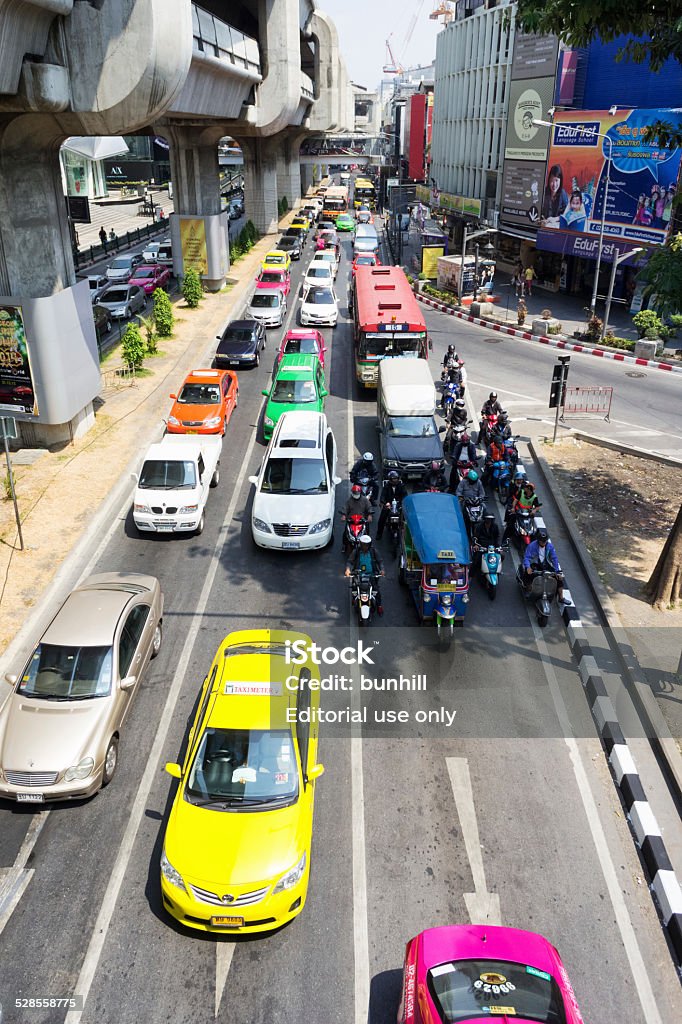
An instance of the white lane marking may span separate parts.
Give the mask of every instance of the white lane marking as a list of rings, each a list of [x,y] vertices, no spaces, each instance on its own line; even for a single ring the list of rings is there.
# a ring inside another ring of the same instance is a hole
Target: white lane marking
[[[544,404],[544,399],[535,399],[528,395],[507,390],[498,387],[494,389],[498,395],[511,395],[517,398],[524,400],[524,404]],[[490,388],[489,384],[473,380],[469,377],[466,383],[482,387],[485,389]]]
[[[463,838],[473,877],[474,893],[463,893],[469,916],[472,924],[501,925],[500,899],[498,894],[487,891],[474,799],[467,758],[446,757],[446,763],[449,774]]]
[[[161,757],[177,702],[218,568],[221,563],[221,555],[231,524],[256,441],[255,430],[245,452],[243,462],[235,484],[234,491],[219,532],[203,586],[171,684],[150,752],[129,816],[128,821],[93,930],[88,948],[76,983],[75,992],[82,997],[85,1006],[96,973],[130,859],[138,830],[144,813],[151,788],[157,774]],[[66,1015],[65,1024],[79,1024],[84,1010],[72,1010]]]
[[[218,939],[216,942],[216,980],[215,1003],[215,1018],[218,1018],[219,1011],[234,953],[236,943]]]
[[[0,869],[0,933],[1,935],[12,914],[19,902],[34,873],[34,869],[25,867],[29,857],[34,848],[48,817],[48,811],[44,810],[33,816],[29,825],[21,846],[13,865],[8,868]]]
[[[350,754],[351,760],[352,840],[354,957],[354,1024],[366,1024],[369,1005],[370,989],[367,877],[366,872],[365,823],[362,726],[352,724],[351,729]],[[349,471],[354,461],[354,425],[353,376],[354,353],[351,347],[349,358],[347,377],[348,398],[347,405],[347,456]],[[360,711],[360,696],[355,688],[351,693],[351,712]],[[352,612],[351,608],[350,629],[352,643],[358,639],[354,634]]]

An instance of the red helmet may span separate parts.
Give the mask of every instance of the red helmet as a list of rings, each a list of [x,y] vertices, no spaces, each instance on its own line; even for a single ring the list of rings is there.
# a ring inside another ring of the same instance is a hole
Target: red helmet
[[[434,459],[431,463],[431,468],[434,472],[435,471],[439,470],[441,468],[439,462],[435,460]]]
[[[358,484],[354,484],[351,488],[351,496],[357,499],[361,496],[362,492],[362,487]]]
[[[461,434],[461,438],[460,438],[463,444],[468,444],[470,441],[470,437],[469,435],[466,431]]]

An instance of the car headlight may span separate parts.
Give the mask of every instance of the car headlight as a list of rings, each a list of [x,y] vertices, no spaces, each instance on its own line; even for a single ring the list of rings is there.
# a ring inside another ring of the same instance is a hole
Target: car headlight
[[[318,522],[309,528],[309,534],[316,534],[325,530],[329,527],[332,519],[328,518]]]
[[[266,533],[271,533],[272,531],[269,525],[265,522],[257,517],[253,517],[252,521],[254,528]]]
[[[179,509],[179,514],[188,514],[196,512],[198,509],[198,504],[194,504],[190,505],[185,505]]]
[[[274,422],[271,418],[266,416],[264,419],[264,425],[270,427],[274,426]]]
[[[299,862],[280,878],[275,885],[273,891],[273,895],[291,888],[295,887],[303,876],[305,870],[307,859],[305,851]]]
[[[160,863],[161,872],[164,878],[171,884],[187,892],[182,876],[173,866],[167,858],[164,847],[162,853]]]
[[[398,468],[398,462],[395,460],[385,460],[384,462],[384,466],[386,467],[393,468]]]
[[[87,778],[92,773],[94,766],[94,759],[91,757],[84,757],[78,764],[67,769],[64,775],[64,781],[68,782]]]
[[[140,503],[134,503],[134,512],[145,513],[150,514],[150,509],[148,505]]]
[[[222,418],[218,416],[214,416],[209,418],[204,421],[204,426],[211,428],[218,426],[222,423]]]
[[[168,419],[168,423],[174,425],[179,425],[180,422],[179,419],[171,415],[169,415]]]

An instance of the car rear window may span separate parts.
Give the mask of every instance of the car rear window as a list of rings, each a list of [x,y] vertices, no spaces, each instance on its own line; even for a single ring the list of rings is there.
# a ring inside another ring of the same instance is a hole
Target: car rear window
[[[480,960],[447,962],[428,971],[428,984],[443,1024],[456,1024],[478,1020],[489,1020],[503,1017],[513,1019],[518,1018],[545,1024],[566,1024],[564,1004],[558,985],[550,974],[531,966],[504,961]]]
[[[127,289],[111,289],[106,291],[102,298],[101,302],[111,303],[124,302],[128,300],[129,293]]]

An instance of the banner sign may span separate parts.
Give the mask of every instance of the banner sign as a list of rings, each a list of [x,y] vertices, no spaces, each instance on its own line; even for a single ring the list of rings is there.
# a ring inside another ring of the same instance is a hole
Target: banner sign
[[[0,306],[0,410],[38,416],[38,408],[35,396],[23,320],[22,308],[18,306]]]
[[[443,256],[445,252],[443,245],[439,246],[422,246],[422,272],[430,279],[436,279],[438,275],[438,258]]]
[[[201,275],[206,275],[208,266],[205,223],[203,219],[197,218],[180,218],[180,233],[183,264],[183,272],[186,273],[188,268],[193,268]]]
[[[585,234],[540,229],[537,233],[536,246],[540,250],[596,260],[599,249],[599,237]],[[614,257],[639,247],[632,242],[620,239],[614,240],[605,236],[602,249],[601,262],[613,262]]]
[[[515,161],[506,160],[504,164],[501,207],[500,214],[502,222],[519,227],[536,227],[540,218],[540,203],[545,177],[545,162]]]
[[[657,120],[667,121],[677,128],[682,127],[682,109],[620,110],[613,115],[600,111],[563,111],[556,114],[551,132],[547,177],[544,186],[540,225],[544,229],[592,236],[600,234],[607,170],[610,163],[610,176],[604,221],[604,236],[629,240],[635,243],[663,244],[670,225],[682,151],[659,146],[644,139],[644,129]]]

